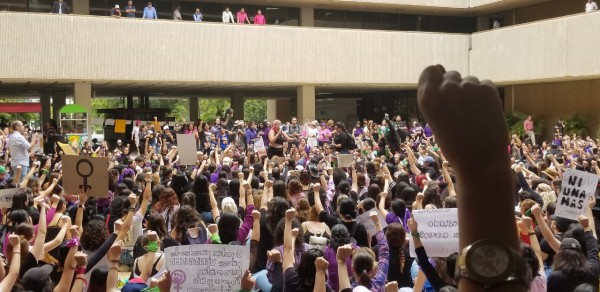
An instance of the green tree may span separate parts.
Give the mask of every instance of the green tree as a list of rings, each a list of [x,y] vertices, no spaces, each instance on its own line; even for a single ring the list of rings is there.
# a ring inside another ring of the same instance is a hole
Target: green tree
[[[249,121],[257,122],[262,121],[266,119],[267,105],[266,100],[261,100],[255,99],[257,100],[249,100],[245,101],[244,108],[244,120]]]
[[[217,116],[223,117],[225,110],[230,107],[230,101],[227,99],[199,99],[199,105],[200,117],[203,121],[208,122],[214,122]]]

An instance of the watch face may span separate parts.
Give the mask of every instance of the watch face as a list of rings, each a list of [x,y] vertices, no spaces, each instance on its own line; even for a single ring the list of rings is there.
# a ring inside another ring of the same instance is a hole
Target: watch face
[[[505,277],[510,267],[510,253],[504,246],[490,242],[483,243],[473,246],[469,252],[467,259],[467,263],[470,273],[474,276],[483,280],[487,279],[491,280]]]

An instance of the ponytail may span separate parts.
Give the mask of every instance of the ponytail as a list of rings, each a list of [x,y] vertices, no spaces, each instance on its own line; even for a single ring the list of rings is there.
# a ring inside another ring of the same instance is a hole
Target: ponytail
[[[371,278],[366,270],[362,270],[362,272],[358,277],[358,281],[356,282],[362,286],[366,287],[370,289],[371,287]]]
[[[403,274],[405,266],[405,256],[404,249],[403,247],[399,247],[399,255],[400,261],[399,259],[400,265],[400,272]]]

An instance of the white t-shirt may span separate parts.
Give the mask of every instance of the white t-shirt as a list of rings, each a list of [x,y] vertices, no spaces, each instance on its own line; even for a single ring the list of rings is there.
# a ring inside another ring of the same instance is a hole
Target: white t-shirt
[[[598,8],[597,4],[593,1],[591,2],[586,3],[585,10],[585,12],[591,12],[595,10],[598,10]]]

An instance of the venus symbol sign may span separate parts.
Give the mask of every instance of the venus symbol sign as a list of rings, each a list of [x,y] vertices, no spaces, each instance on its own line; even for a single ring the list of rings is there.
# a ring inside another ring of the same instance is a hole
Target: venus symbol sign
[[[82,159],[77,162],[76,166],[76,170],[77,174],[81,177],[82,181],[82,184],[78,186],[81,189],[85,192],[87,192],[90,188],[91,190],[91,185],[88,184],[88,178],[93,175],[94,169],[93,165],[89,160],[85,159]]]
[[[171,273],[171,280],[174,285],[174,289],[175,288],[177,292],[179,292],[181,288],[181,285],[185,282],[186,278],[186,275],[184,271],[180,270],[176,270],[172,272]]]

